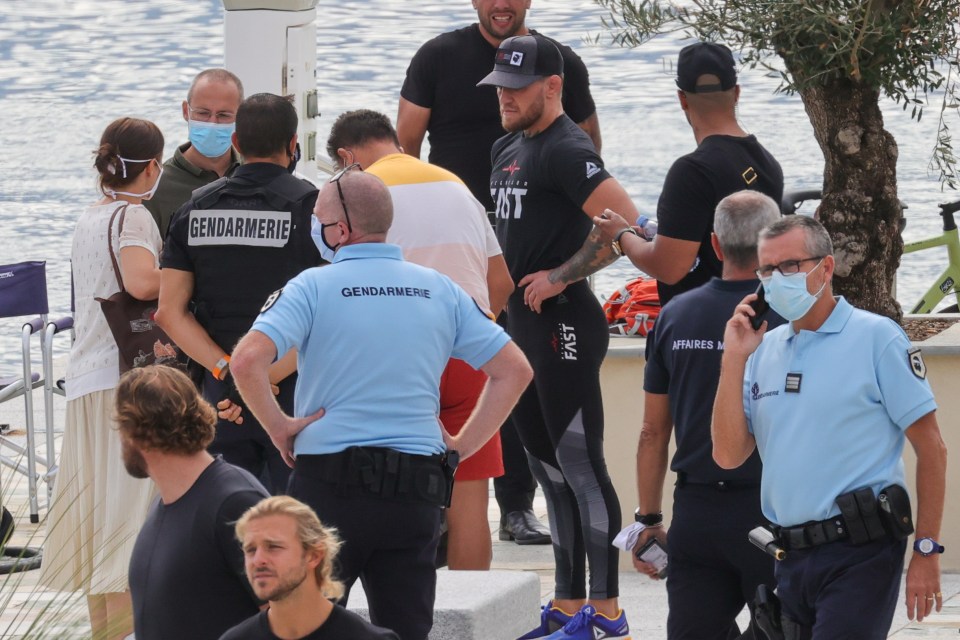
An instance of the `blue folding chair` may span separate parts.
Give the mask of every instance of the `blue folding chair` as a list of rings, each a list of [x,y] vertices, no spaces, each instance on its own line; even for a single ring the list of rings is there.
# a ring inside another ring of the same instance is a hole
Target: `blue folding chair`
[[[22,352],[22,375],[0,379],[0,403],[24,397],[26,448],[9,437],[0,435],[0,445],[10,448],[26,459],[26,465],[5,455],[0,455],[0,462],[27,477],[31,523],[39,522],[38,484],[42,480],[47,483],[47,505],[52,494],[53,479],[56,474],[53,417],[53,394],[63,395],[63,384],[54,382],[52,349],[53,335],[72,328],[72,318],[67,317],[48,322],[49,309],[44,261],[32,261],[0,266],[0,318],[36,315],[23,324],[21,330]],[[33,389],[44,387],[46,439],[46,456],[37,455],[33,405]],[[42,375],[32,372],[31,357],[31,339],[37,333],[41,348]],[[38,463],[47,469],[42,475],[37,472]]]

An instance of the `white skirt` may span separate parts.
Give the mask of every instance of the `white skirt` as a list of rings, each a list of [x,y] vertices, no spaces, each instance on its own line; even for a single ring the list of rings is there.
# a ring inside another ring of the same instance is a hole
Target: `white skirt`
[[[51,506],[47,518],[47,532],[39,581],[43,586],[62,591],[82,591],[87,594],[120,593],[128,589],[128,568],[135,540],[156,494],[154,483],[148,479],[135,479],[126,472],[122,459],[120,438],[113,420],[115,389],[91,393],[67,402],[65,432]]]

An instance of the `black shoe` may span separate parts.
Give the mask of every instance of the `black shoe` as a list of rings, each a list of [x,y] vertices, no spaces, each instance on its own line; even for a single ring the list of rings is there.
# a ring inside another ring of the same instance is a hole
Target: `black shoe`
[[[513,511],[502,516],[498,538],[502,541],[514,541],[520,545],[529,545],[548,544],[552,542],[550,530],[542,524],[531,510]]]

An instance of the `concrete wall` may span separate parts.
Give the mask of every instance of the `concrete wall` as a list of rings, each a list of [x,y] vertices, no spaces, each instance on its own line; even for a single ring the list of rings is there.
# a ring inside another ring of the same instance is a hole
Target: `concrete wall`
[[[609,471],[619,496],[624,526],[633,521],[633,513],[637,506],[635,463],[636,448],[643,417],[643,394],[644,340],[635,338],[611,338],[610,350],[601,370],[601,380],[604,396],[605,426],[605,453]],[[943,437],[954,458],[948,465],[946,506],[940,541],[947,548],[940,565],[943,570],[960,571],[960,509],[951,488],[960,487],[960,464],[956,459],[960,454],[960,323],[939,336],[921,344],[930,382],[939,406],[937,415]],[[663,510],[665,522],[669,523],[672,513],[672,495],[675,475],[669,471],[664,486]],[[915,496],[915,458],[908,442],[904,456],[909,490]],[[629,557],[621,553],[620,567],[625,570],[632,567]],[[672,459],[675,446],[672,441],[669,454]]]

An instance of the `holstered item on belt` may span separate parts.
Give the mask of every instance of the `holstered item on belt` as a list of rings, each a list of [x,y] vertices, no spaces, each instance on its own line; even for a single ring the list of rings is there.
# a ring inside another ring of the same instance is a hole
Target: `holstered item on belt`
[[[764,584],[760,584],[757,588],[754,604],[754,623],[768,640],[786,640],[782,629],[780,600],[775,593]]]
[[[909,493],[902,486],[895,484],[882,489],[878,497],[880,517],[889,535],[895,540],[903,540],[909,537],[914,531]]]
[[[887,534],[880,519],[877,499],[874,495],[872,490],[868,487],[842,494],[836,498],[836,503],[840,509],[852,544],[861,545],[869,542],[886,538]]]
[[[446,478],[447,492],[447,497],[445,507],[449,508],[451,505],[455,474],[460,462],[460,453],[456,450],[451,450],[446,451],[441,460],[441,467]]]

